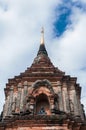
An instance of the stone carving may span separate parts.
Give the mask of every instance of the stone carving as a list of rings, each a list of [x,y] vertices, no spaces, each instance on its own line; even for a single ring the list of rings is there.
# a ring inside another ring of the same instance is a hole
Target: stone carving
[[[26,100],[25,108],[24,112],[26,112],[30,114],[33,114],[34,112],[34,105],[30,103],[30,99],[28,97]]]
[[[41,115],[46,115],[47,113],[45,111],[44,107],[41,107],[40,111],[37,113]]]
[[[21,87],[18,87],[17,97],[16,106],[16,111],[19,112],[20,110],[20,106],[21,94]]]
[[[69,99],[70,106],[70,110],[73,114],[74,110],[74,105],[72,101],[70,100]]]
[[[16,109],[16,100],[17,100],[15,96],[14,101],[12,104],[12,111],[13,113]]]
[[[56,97],[54,100],[54,109],[56,110],[60,109],[58,107],[58,101]]]
[[[59,101],[58,103],[58,98],[56,94],[56,97],[54,99],[53,108],[52,106],[51,113],[53,114],[64,115],[66,113],[63,111],[59,110],[59,104],[58,106]]]
[[[85,105],[81,104],[81,108],[83,113],[84,118],[86,121],[86,117],[84,109],[84,106]]]
[[[20,116],[28,115],[32,113],[30,107],[30,103],[28,102],[27,101],[25,110],[20,113],[22,115]]]
[[[28,101],[26,104],[26,112],[31,112],[30,107],[30,103]]]

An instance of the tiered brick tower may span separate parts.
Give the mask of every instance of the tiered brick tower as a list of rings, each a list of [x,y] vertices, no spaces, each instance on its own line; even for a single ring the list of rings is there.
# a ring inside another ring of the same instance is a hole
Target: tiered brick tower
[[[75,77],[71,77],[67,75],[65,75],[65,73],[61,71],[53,65],[49,57],[44,44],[44,31],[42,28],[42,35],[41,42],[37,56],[34,60],[30,68],[28,68],[25,72],[20,74],[19,76],[15,76],[13,79],[9,79],[5,89],[5,102],[1,116],[0,121],[0,130],[86,130],[85,117],[83,109],[80,101],[81,91],[81,87],[76,82],[77,79]]]

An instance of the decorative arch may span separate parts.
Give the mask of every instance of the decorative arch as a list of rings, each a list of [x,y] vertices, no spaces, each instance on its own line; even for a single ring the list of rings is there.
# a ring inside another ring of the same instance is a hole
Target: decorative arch
[[[28,95],[29,95],[28,99],[29,97],[29,104],[33,105],[34,109],[33,109],[35,114],[39,114],[41,111],[41,110],[43,111],[44,109],[45,114],[49,115],[50,114],[51,114],[53,109],[58,109],[58,95],[55,93],[51,84],[47,79],[43,79],[45,80],[39,80],[35,81],[31,88],[30,89]]]
[[[50,82],[48,81],[50,80],[45,79],[43,80],[37,80],[32,86],[33,90],[32,88],[32,95],[33,93],[36,89],[38,89],[42,86],[48,89],[51,93],[53,96],[55,94],[52,86]]]

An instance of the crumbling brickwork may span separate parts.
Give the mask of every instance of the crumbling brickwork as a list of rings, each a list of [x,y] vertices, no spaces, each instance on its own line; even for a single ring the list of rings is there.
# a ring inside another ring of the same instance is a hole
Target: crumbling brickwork
[[[53,65],[49,57],[44,44],[42,43],[39,48],[39,50],[37,56],[34,60],[30,68],[27,68],[23,74],[22,72],[19,76],[15,76],[13,79],[9,79],[5,89],[5,103],[3,109],[3,113],[1,119],[0,126],[0,130],[84,130],[85,126],[85,118],[83,109],[80,101],[81,93],[81,89],[80,85],[76,82],[77,79],[66,74]]]

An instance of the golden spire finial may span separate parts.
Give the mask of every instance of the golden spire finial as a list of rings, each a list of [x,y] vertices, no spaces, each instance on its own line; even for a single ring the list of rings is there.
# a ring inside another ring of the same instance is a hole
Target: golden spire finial
[[[44,28],[42,26],[41,35],[41,44],[44,44]]]

